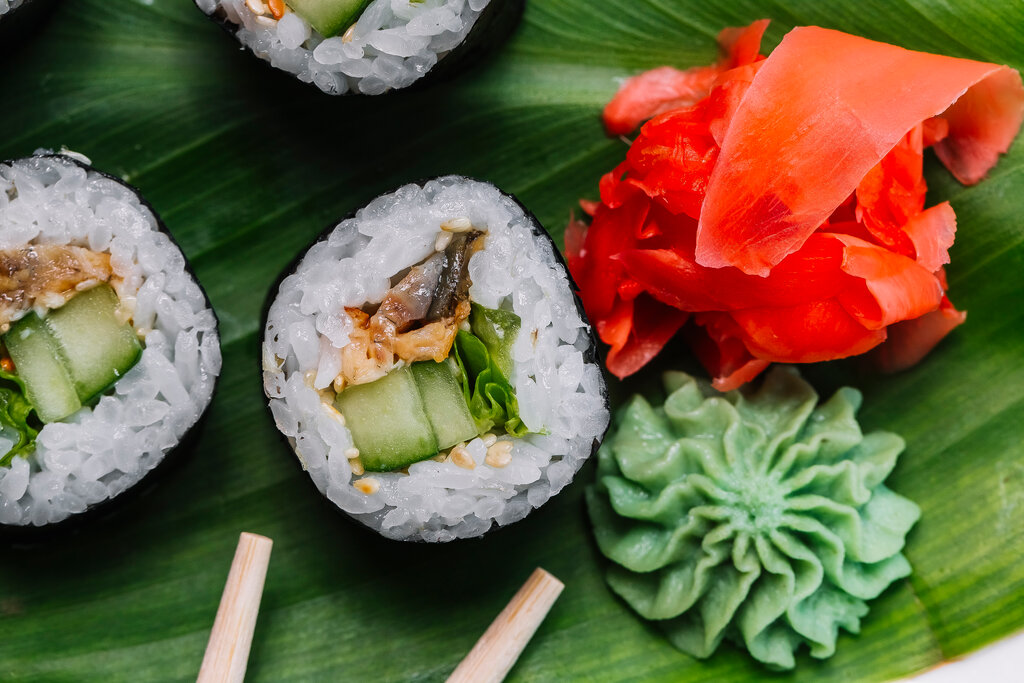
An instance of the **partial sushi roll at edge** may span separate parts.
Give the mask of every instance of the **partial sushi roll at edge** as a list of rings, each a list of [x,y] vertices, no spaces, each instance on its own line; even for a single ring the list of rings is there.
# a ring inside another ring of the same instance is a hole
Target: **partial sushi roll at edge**
[[[264,386],[273,418],[319,491],[336,507],[383,536],[394,539],[443,542],[482,535],[492,528],[518,522],[563,489],[600,443],[609,421],[607,390],[596,357],[596,342],[563,262],[548,234],[518,201],[489,184],[459,176],[446,176],[384,194],[327,230],[284,274],[269,298],[262,345]]]
[[[478,60],[510,35],[522,17],[526,0],[194,0],[199,9],[218,22],[259,58],[330,95],[358,94],[377,95],[450,77],[458,70]]]
[[[54,0],[0,0],[0,54],[5,54],[11,52],[37,33],[34,29],[38,26],[55,4]]]
[[[8,14],[19,8],[23,4],[28,0],[0,0],[0,21]]]
[[[54,529],[95,516],[138,488],[139,482],[161,468],[197,424],[210,403],[222,365],[216,316],[179,248],[148,203],[123,181],[93,169],[81,154],[42,154],[0,164],[0,431],[0,537],[26,539],[32,528]]]

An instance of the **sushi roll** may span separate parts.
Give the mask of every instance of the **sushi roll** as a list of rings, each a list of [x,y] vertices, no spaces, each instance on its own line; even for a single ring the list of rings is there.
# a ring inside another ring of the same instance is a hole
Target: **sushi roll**
[[[408,87],[429,75],[432,81],[452,75],[458,68],[476,61],[511,34],[522,14],[526,0],[195,0],[200,10],[214,18],[258,57],[331,95],[353,94],[376,95]]]
[[[125,494],[164,462],[200,419],[210,402],[221,366],[217,320],[182,253],[150,207],[131,187],[88,166],[84,156],[68,154],[44,154],[0,164],[0,439],[0,536],[25,537],[25,527],[53,527],[90,516]]]
[[[490,184],[455,175],[406,186],[376,199],[325,232],[283,277],[269,300],[262,347],[264,385],[273,418],[316,487],[336,507],[387,538],[436,542],[480,536],[493,527],[518,522],[566,486],[598,445],[610,421],[606,387],[595,356],[596,343],[564,265],[550,237],[522,205]]]

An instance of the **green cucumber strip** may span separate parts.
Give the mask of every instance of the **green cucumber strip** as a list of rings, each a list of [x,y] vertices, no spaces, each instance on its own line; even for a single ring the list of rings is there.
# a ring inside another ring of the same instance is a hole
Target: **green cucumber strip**
[[[335,406],[342,414],[351,433],[361,461],[367,471],[383,472],[396,470],[436,455],[439,449],[437,440],[428,418],[412,370],[407,366],[391,372],[384,377],[371,383],[351,386],[340,392],[335,400]]]
[[[452,368],[448,362],[438,363],[430,360],[413,363],[410,367],[421,396],[426,414],[436,436],[439,449],[444,449],[478,436],[477,427]]]
[[[81,408],[81,403],[71,378],[60,358],[58,345],[43,322],[33,311],[14,323],[4,337],[4,342],[15,366],[15,370],[25,387],[26,395],[33,405],[40,420],[44,423],[54,422],[69,416]]]
[[[372,0],[286,0],[286,4],[299,16],[305,20],[319,33],[326,38],[339,34],[355,22]]]
[[[70,375],[80,400],[84,405],[107,390],[138,362],[143,350],[133,326],[117,319],[118,296],[109,285],[103,284],[78,294],[60,308],[52,311],[43,321],[58,344],[60,356]]]

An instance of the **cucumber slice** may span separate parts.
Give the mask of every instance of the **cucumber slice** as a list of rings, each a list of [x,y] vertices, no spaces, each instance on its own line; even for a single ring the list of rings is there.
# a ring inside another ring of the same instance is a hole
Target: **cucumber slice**
[[[519,316],[510,311],[486,308],[474,302],[470,318],[470,323],[473,334],[483,342],[491,356],[505,377],[510,380],[513,378],[513,369],[512,348],[521,327],[521,320]]]
[[[298,15],[305,20],[319,33],[325,37],[331,37],[339,33],[355,22],[372,0],[287,0],[287,5]]]
[[[448,362],[438,363],[431,361],[412,363],[411,370],[422,399],[426,414],[436,436],[439,448],[443,449],[473,438],[479,434],[460,385],[457,381]]]
[[[371,383],[348,387],[336,396],[335,406],[344,416],[363,465],[367,471],[393,471],[434,456],[438,451],[438,443],[426,414],[420,394],[410,368],[403,367]]]
[[[53,311],[43,320],[58,345],[60,356],[69,372],[80,400],[85,404],[105,391],[137,363],[141,355],[142,347],[132,326],[119,320],[115,313],[120,301],[110,285],[103,284],[78,294],[60,308]]]
[[[4,337],[4,342],[13,361],[17,375],[25,384],[27,396],[34,406],[39,419],[45,423],[57,421],[72,414],[82,407],[69,373],[60,360],[58,345],[41,319],[34,313],[30,313],[13,324]]]

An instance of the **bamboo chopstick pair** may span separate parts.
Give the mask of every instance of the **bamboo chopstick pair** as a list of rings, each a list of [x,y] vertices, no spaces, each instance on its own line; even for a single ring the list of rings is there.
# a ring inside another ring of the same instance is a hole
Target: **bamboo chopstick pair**
[[[273,543],[269,538],[249,533],[241,533],[198,677],[197,683],[240,683],[244,677]],[[448,679],[448,683],[498,683],[504,679],[564,588],[562,582],[538,567],[486,631]]]

